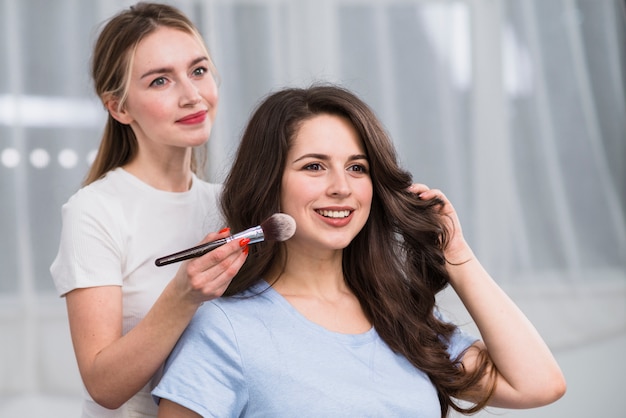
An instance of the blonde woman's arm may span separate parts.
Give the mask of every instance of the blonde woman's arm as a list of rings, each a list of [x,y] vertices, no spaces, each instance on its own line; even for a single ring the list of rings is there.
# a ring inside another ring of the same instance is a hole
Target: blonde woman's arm
[[[110,409],[116,409],[133,396],[147,383],[164,362],[198,307],[204,301],[221,296],[245,260],[246,254],[235,240],[200,257],[183,263],[174,279],[169,283],[148,313],[131,331],[122,336],[122,292],[120,286],[106,286],[78,289],[69,292],[66,297],[71,334],[80,374],[91,397],[99,404]]]

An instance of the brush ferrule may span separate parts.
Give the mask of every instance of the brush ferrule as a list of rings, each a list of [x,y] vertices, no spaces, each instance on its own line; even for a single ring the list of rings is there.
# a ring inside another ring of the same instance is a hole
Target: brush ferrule
[[[226,238],[227,242],[229,242],[233,240],[237,240],[246,238],[250,239],[249,244],[257,243],[263,241],[265,237],[261,226],[257,226],[235,234],[231,236]]]

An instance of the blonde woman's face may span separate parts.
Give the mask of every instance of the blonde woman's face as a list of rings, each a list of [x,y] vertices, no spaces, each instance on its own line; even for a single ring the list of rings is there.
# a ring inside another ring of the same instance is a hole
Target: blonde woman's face
[[[121,111],[113,116],[121,122],[131,126],[137,137],[140,148],[151,148],[164,153],[174,148],[186,148],[204,144],[208,139],[215,119],[218,102],[218,89],[211,71],[211,63],[203,45],[191,34],[173,28],[161,27],[145,38],[138,45],[132,63],[127,99]]]

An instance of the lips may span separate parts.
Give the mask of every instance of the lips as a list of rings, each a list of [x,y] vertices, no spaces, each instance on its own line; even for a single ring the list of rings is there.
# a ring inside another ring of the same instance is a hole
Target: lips
[[[201,111],[184,117],[178,120],[179,123],[186,124],[196,124],[204,122],[206,118],[207,112],[205,111]]]

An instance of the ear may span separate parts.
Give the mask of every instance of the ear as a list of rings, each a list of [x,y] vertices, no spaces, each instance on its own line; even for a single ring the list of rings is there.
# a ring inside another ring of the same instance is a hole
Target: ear
[[[118,98],[111,97],[105,101],[105,106],[112,117],[122,124],[126,124],[127,125],[134,121],[133,119],[124,107],[120,107]]]

